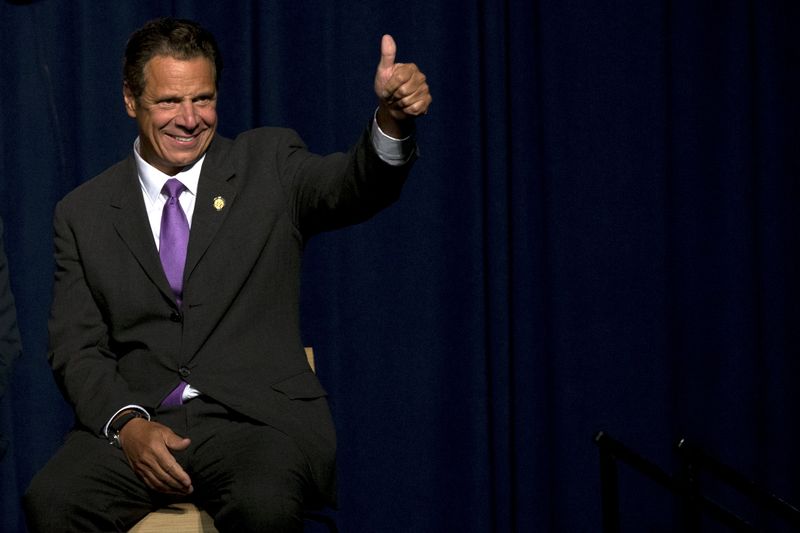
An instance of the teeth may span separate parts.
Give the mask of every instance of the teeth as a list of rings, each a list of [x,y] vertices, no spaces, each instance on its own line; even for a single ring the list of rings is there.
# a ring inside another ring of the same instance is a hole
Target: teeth
[[[174,136],[175,139],[182,142],[188,142],[192,141],[194,137],[186,137]]]

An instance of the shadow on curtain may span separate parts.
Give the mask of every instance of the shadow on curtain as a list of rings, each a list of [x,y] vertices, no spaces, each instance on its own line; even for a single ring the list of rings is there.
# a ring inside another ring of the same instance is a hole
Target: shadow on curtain
[[[372,79],[382,33],[393,33],[399,45],[398,61],[416,61],[427,74],[435,98],[431,113],[419,126],[422,155],[400,202],[366,224],[319,237],[308,246],[304,274],[304,341],[316,348],[320,377],[329,391],[339,433],[340,527],[343,531],[594,532],[600,528],[599,464],[592,438],[602,428],[666,469],[673,466],[672,446],[682,435],[788,500],[800,501],[798,354],[798,198],[798,8],[792,2],[553,2],[445,2],[412,0],[406,3],[129,1],[111,3],[43,1],[0,3],[0,192],[10,269],[24,344],[2,412],[2,434],[12,437],[11,449],[0,467],[2,531],[25,532],[18,501],[31,477],[55,451],[72,418],[46,367],[46,327],[52,271],[51,209],[65,193],[127,154],[136,130],[122,110],[120,59],[127,35],[151,17],[168,14],[197,19],[217,35],[226,61],[219,112],[221,133],[228,136],[257,125],[291,125],[318,153],[346,149],[373,111]],[[625,531],[675,531],[678,503],[634,473],[622,471],[620,485]],[[784,526],[754,512],[754,520],[777,532]]]

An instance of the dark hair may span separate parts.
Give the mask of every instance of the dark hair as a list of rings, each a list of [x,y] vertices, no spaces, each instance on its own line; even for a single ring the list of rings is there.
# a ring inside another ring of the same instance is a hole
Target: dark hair
[[[146,81],[144,71],[147,62],[156,56],[165,56],[185,60],[204,57],[211,61],[214,68],[215,84],[218,88],[223,66],[222,58],[213,35],[194,21],[164,17],[149,21],[141,28],[133,33],[127,43],[123,63],[123,80],[135,98],[139,98],[144,90]]]

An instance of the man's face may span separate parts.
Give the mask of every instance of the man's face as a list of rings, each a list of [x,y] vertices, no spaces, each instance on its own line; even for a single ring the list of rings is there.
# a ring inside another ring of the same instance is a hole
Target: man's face
[[[166,56],[155,56],[145,66],[145,89],[139,98],[135,99],[126,85],[124,89],[124,97],[127,113],[137,121],[140,139],[140,154],[144,160],[167,175],[175,175],[184,167],[196,161],[205,153],[215,133],[217,121],[216,108],[217,97],[212,63],[204,57],[182,60]]]

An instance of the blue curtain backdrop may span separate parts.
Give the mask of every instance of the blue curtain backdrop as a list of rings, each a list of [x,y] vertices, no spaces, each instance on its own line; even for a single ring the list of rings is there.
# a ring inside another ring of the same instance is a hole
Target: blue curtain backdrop
[[[320,377],[330,393],[339,436],[340,526],[344,532],[586,532],[600,529],[599,461],[593,434],[604,429],[670,472],[675,469],[674,442],[684,436],[790,502],[800,502],[800,344],[800,167],[800,62],[800,3],[789,1],[614,0],[442,1],[167,1],[4,0],[0,7],[0,202],[24,348],[2,407],[2,431],[13,443],[0,468],[0,530],[25,531],[18,500],[31,477],[53,453],[71,422],[71,413],[54,385],[46,360],[46,330],[52,275],[51,209],[63,194],[128,154],[135,135],[134,123],[123,112],[119,61],[128,34],[145,21],[161,14],[195,18],[216,33],[226,61],[219,107],[221,133],[229,136],[258,125],[291,125],[318,153],[348,149],[373,111],[372,79],[382,33],[394,34],[402,61],[416,61],[427,74],[435,98],[430,114],[418,125],[422,156],[399,202],[369,222],[310,242],[304,269],[303,317],[305,341],[316,348]],[[620,490],[624,531],[675,531],[679,513],[676,501],[642,476],[622,468]],[[752,519],[776,531],[783,527],[753,512]]]

